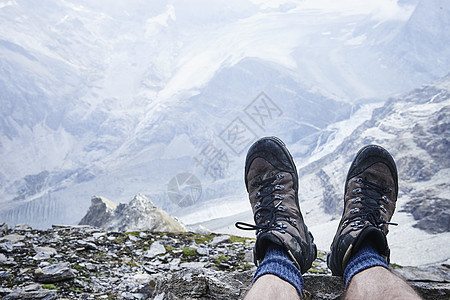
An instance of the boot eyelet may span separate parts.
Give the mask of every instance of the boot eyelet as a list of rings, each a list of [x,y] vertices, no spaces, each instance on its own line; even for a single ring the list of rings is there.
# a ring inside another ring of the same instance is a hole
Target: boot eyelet
[[[355,188],[355,190],[354,188],[352,192],[355,196],[357,194],[361,194],[362,193],[362,189],[360,188]]]
[[[356,214],[360,212],[360,209],[358,208],[354,208],[351,210],[350,211],[351,214]]]
[[[272,197],[274,198],[272,199],[280,200],[284,200],[284,195],[276,194],[275,193]]]
[[[295,228],[296,224],[297,224],[295,219],[291,217],[288,218],[288,222],[290,222],[292,226],[294,226]]]
[[[274,190],[281,190],[279,191],[284,190],[284,186],[282,185],[275,185],[274,188]]]
[[[351,203],[352,201],[352,204],[361,203],[361,198],[359,197],[352,199]]]
[[[354,181],[355,182],[359,184],[362,184],[363,182],[362,178],[355,178]]]
[[[286,208],[288,207],[282,205],[278,206],[277,210],[278,208],[278,211],[284,212],[288,209]]]
[[[383,202],[387,204],[390,202],[390,201],[387,196],[384,196],[383,194],[382,198]]]
[[[353,222],[351,226],[353,227],[360,226],[362,224],[363,224],[360,220],[356,220],[358,221]]]

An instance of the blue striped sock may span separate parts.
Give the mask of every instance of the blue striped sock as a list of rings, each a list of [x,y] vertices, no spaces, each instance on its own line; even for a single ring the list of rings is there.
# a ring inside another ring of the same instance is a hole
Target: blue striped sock
[[[368,241],[353,254],[348,263],[344,272],[343,277],[346,286],[347,288],[353,276],[360,272],[372,267],[377,266],[381,266],[389,269],[389,266],[387,262],[378,252],[373,244],[369,241]]]
[[[274,275],[288,282],[297,289],[300,296],[302,295],[303,283],[303,278],[301,272],[295,265],[285,250],[276,244],[271,244],[268,248],[262,263],[258,266],[254,276],[253,281],[254,282],[263,275],[270,274]]]

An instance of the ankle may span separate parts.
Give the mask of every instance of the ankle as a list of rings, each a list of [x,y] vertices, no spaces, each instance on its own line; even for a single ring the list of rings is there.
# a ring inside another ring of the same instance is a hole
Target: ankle
[[[387,261],[383,258],[377,250],[375,243],[370,240],[371,239],[366,239],[355,252],[351,257],[344,271],[343,278],[347,288],[352,278],[357,274],[363,271],[376,266],[383,267],[389,270],[389,265]]]
[[[268,247],[263,260],[256,270],[253,281],[254,283],[260,278],[265,275],[269,274],[274,275],[287,282],[293,286],[297,291],[300,296],[302,294],[303,284],[303,278],[301,272],[295,265],[288,254],[281,246],[274,244],[270,244]]]

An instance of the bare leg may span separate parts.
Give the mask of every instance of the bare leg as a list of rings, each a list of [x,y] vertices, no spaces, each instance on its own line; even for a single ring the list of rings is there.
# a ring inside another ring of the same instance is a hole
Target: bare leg
[[[296,289],[289,283],[274,275],[267,274],[260,277],[256,280],[244,299],[247,300],[277,299],[288,300],[299,300],[301,299]]]
[[[346,300],[359,299],[371,300],[380,299],[421,299],[413,289],[404,281],[387,269],[383,267],[376,266],[365,270],[355,275],[351,280],[346,293]]]

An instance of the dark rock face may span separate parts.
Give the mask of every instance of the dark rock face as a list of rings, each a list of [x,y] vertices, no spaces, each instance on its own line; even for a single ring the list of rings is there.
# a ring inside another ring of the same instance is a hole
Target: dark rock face
[[[82,219],[79,224],[82,225],[89,225],[102,228],[101,227],[105,224],[111,219],[113,218],[114,214],[114,210],[116,209],[117,205],[113,202],[103,197],[93,196],[91,200],[91,205],[86,215]]]
[[[252,263],[252,248],[255,240],[233,236],[212,234],[204,235],[193,233],[167,233],[144,231],[139,231],[124,233],[107,231],[88,226],[55,226],[49,230],[35,230],[27,227],[19,226],[8,230],[0,242],[6,240],[12,243],[10,251],[0,250],[0,298],[5,299],[179,299],[242,299],[250,286],[255,269]],[[393,270],[404,278],[426,299],[449,299],[450,293],[449,265],[418,268],[398,267]],[[326,265],[326,253],[319,251],[319,256],[308,273],[304,274],[304,289],[305,299],[343,299],[344,287],[341,278],[330,275]]]
[[[406,204],[403,210],[411,213],[418,222],[415,226],[426,231],[430,233],[450,232],[450,201],[446,199],[434,197],[428,198],[425,193],[422,195],[417,195],[415,199]],[[444,185],[442,188],[446,188]]]
[[[330,214],[334,214],[336,212],[340,212],[341,209],[342,211],[342,202],[339,202],[335,200],[338,199],[342,199],[342,196],[337,194],[335,190],[331,184],[328,182],[330,182],[330,178],[327,173],[322,170],[320,170],[318,174],[321,181],[321,185],[323,186],[323,207],[325,212]]]

